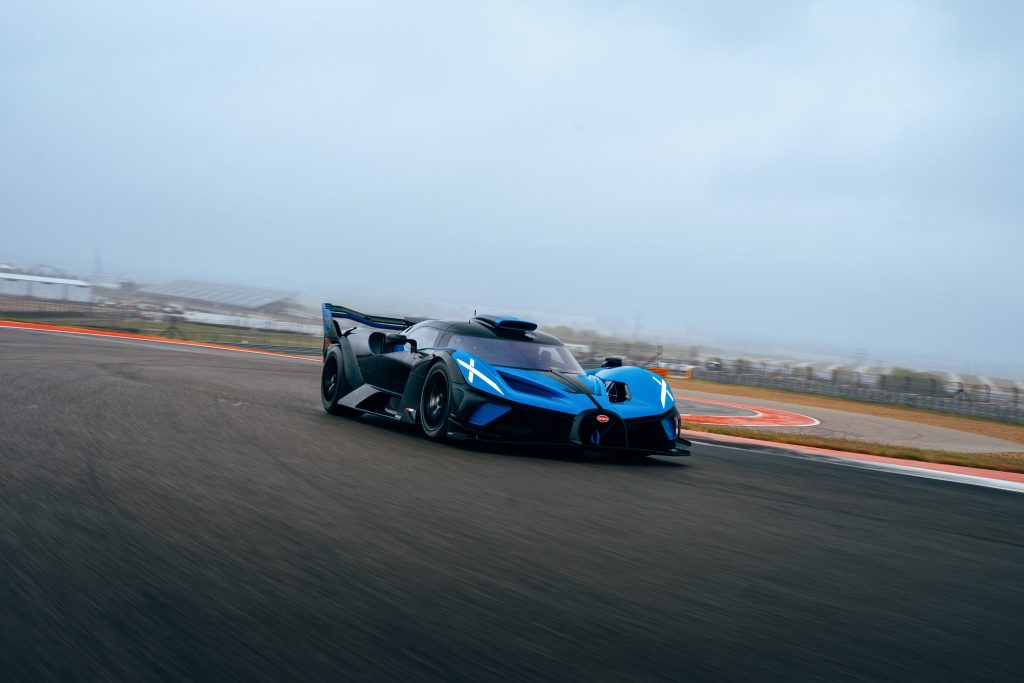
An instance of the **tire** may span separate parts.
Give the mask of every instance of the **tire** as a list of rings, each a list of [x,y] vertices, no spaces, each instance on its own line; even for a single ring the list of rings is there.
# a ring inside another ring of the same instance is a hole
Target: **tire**
[[[451,410],[451,383],[446,366],[442,363],[437,363],[429,370],[424,382],[420,400],[420,425],[425,436],[433,440],[441,441],[445,440],[447,433],[448,420]]]
[[[325,357],[323,363],[320,388],[321,399],[324,410],[331,414],[357,416],[363,412],[340,405],[339,401],[350,389],[344,375],[344,360],[340,350],[337,346],[332,346]]]

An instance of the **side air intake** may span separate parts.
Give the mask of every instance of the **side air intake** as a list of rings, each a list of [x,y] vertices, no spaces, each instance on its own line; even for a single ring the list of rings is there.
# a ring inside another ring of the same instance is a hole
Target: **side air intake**
[[[529,332],[537,329],[537,324],[532,322],[523,320],[510,316],[477,316],[473,320],[493,328],[512,331]]]
[[[631,397],[627,383],[614,381],[605,381],[605,387],[609,402],[614,403],[621,403],[629,401]]]

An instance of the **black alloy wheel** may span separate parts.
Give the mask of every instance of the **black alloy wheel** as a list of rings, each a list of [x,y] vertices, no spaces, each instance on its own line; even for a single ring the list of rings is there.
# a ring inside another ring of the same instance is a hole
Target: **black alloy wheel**
[[[425,435],[429,438],[439,440],[444,439],[446,435],[448,418],[450,414],[451,390],[447,369],[442,363],[438,363],[428,372],[421,395],[420,408],[420,417],[421,427]]]

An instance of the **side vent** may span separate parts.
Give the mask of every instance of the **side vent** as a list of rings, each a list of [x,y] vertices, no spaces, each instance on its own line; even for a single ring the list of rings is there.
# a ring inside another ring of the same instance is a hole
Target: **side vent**
[[[527,381],[514,375],[503,373],[499,371],[500,376],[513,390],[548,398],[561,398],[560,394],[556,391],[536,383]]]

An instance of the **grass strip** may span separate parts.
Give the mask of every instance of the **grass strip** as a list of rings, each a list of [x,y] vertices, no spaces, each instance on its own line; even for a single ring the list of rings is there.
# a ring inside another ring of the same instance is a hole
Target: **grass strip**
[[[1024,473],[1024,452],[992,453],[967,453],[907,447],[849,439],[835,438],[825,436],[752,428],[704,425],[684,422],[682,427],[688,430],[769,441],[902,459],[979,468],[1008,472]]]

